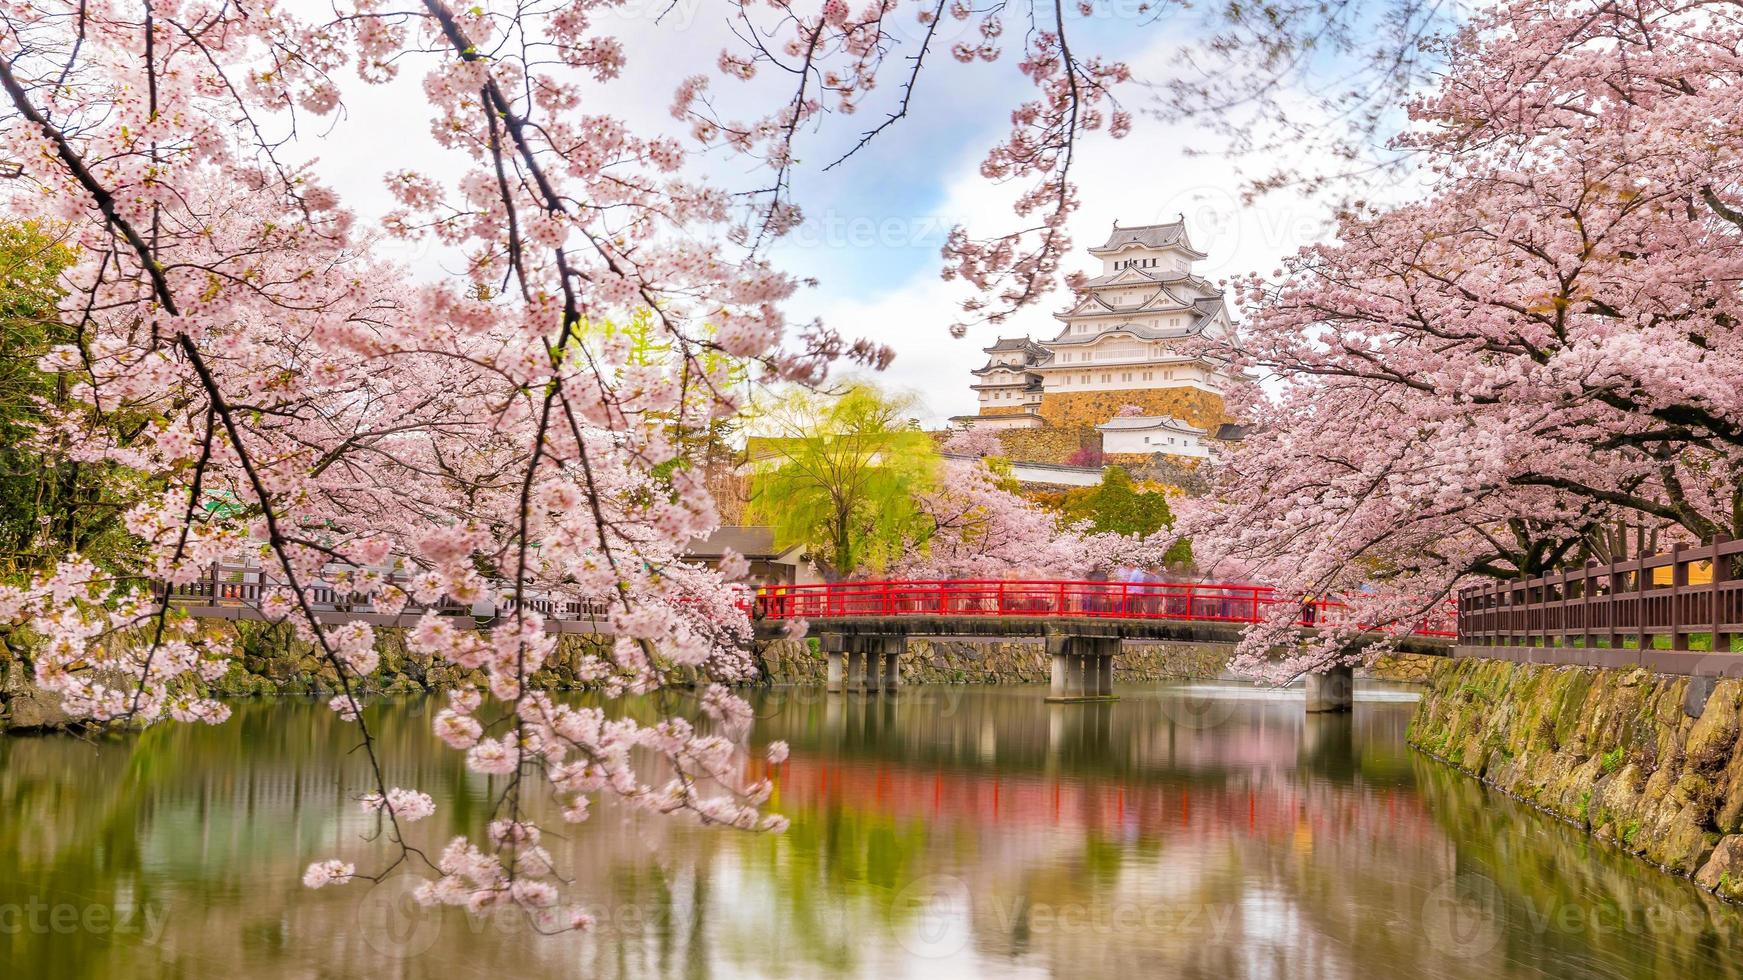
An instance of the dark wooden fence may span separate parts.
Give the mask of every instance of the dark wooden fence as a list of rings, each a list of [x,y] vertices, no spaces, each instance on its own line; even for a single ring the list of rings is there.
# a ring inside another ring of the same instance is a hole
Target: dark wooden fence
[[[418,616],[432,610],[442,615],[471,617],[475,621],[498,621],[513,615],[520,604],[547,617],[547,628],[563,632],[607,632],[608,602],[533,596],[517,602],[463,603],[444,597],[429,605],[408,600],[400,615],[375,615],[372,597],[336,587],[322,580],[305,585],[304,593],[318,622],[338,623],[356,620],[378,625],[414,625]],[[267,596],[285,585],[256,566],[213,564],[201,578],[186,584],[153,583],[153,593],[188,610],[195,618],[264,619],[259,606]],[[399,572],[389,577],[392,583],[410,591],[410,576]]]
[[[1608,565],[1593,564],[1531,578],[1466,587],[1458,597],[1458,646],[1471,654],[1556,662],[1612,664],[1636,663],[1677,673],[1719,667],[1711,654],[1731,655],[1734,637],[1743,636],[1743,541],[1720,540],[1704,546],[1677,546],[1671,552]],[[1532,655],[1526,651],[1566,651],[1560,655]]]

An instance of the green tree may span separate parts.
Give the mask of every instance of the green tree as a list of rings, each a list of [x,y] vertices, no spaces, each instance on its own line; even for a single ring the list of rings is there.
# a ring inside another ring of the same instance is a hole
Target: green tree
[[[59,277],[76,260],[76,253],[54,231],[36,222],[0,222],[0,577],[16,576],[53,562],[71,550],[101,562],[116,558],[128,539],[119,519],[123,504],[113,496],[122,489],[112,466],[95,466],[62,457],[60,444],[39,431],[45,407],[64,404],[69,396],[67,375],[42,371],[37,361],[54,346],[77,344],[76,329],[62,322],[58,307],[63,295]]]
[[[911,401],[856,383],[836,397],[803,390],[786,397],[757,421],[762,434],[747,439],[747,449],[757,466],[751,485],[749,516],[774,527],[778,546],[804,545],[819,564],[836,577],[881,568],[910,540],[920,537],[926,519],[917,498],[936,484],[939,458],[932,439],[909,417]]]
[[[1173,516],[1166,495],[1160,492],[1142,490],[1134,484],[1124,467],[1106,466],[1098,486],[1070,491],[1062,495],[1056,506],[1070,521],[1088,521],[1096,531],[1113,532],[1128,535],[1147,536],[1173,525]],[[1182,538],[1169,549],[1167,559],[1171,564],[1191,561],[1190,543]]]

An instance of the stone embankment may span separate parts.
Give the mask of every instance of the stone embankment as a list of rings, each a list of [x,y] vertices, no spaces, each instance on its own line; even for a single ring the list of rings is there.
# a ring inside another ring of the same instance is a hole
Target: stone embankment
[[[1726,898],[1743,901],[1743,743],[1739,739],[1743,680],[1658,675],[1639,669],[1606,669],[1469,659],[1439,662],[1407,733],[1409,744],[1477,777],[1500,790],[1580,826],[1595,835]]]
[[[983,684],[1048,683],[1052,664],[1042,643],[1035,641],[967,640],[940,640],[915,637],[909,640],[900,661],[904,683]],[[1128,642],[1115,662],[1115,680],[1123,682],[1159,681],[1218,676],[1225,667],[1233,648],[1229,643]],[[823,684],[827,662],[810,641],[772,641],[762,654],[769,679],[778,683]]]

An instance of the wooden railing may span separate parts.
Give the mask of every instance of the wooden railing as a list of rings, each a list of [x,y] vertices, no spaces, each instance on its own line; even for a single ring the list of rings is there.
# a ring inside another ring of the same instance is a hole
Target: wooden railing
[[[1743,635],[1743,581],[1737,573],[1743,558],[1743,541],[1719,541],[1703,546],[1678,546],[1668,553],[1607,565],[1594,564],[1516,581],[1466,587],[1458,597],[1458,641],[1461,646],[1504,647],[1567,647],[1651,650],[1663,636],[1672,651],[1699,649],[1728,653],[1734,636]]]
[[[254,566],[214,565],[205,575],[191,583],[154,586],[154,593],[186,607],[219,609],[234,607],[257,611],[266,597],[285,586]],[[542,597],[484,603],[462,603],[445,597],[429,605],[408,599],[401,616],[416,616],[432,610],[445,615],[468,616],[484,620],[510,617],[522,605],[550,619],[564,622],[601,620],[609,611],[606,602]],[[375,609],[371,597],[319,581],[305,587],[304,592],[314,611],[324,619],[373,616]],[[401,573],[387,577],[392,583],[409,592],[409,576]]]

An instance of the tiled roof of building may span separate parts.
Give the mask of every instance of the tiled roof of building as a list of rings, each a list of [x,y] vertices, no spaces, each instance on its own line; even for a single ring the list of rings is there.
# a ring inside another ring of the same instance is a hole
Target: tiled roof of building
[[[1051,346],[1074,346],[1091,344],[1112,333],[1126,333],[1143,340],[1176,340],[1194,335],[1202,331],[1204,324],[1196,317],[1192,324],[1180,327],[1151,327],[1146,325],[1128,322],[1108,326],[1093,334],[1073,335],[1063,332],[1057,337],[1047,342]],[[1050,362],[1044,367],[1055,367],[1059,365]]]
[[[1191,246],[1187,237],[1184,219],[1169,223],[1126,227],[1122,229],[1116,222],[1107,241],[1103,245],[1088,249],[1092,254],[1115,251],[1133,245],[1151,248],[1162,248],[1172,246],[1179,246],[1189,253],[1199,258],[1207,257],[1205,253],[1199,252]]]
[[[1008,371],[1021,374],[1031,368],[1050,360],[1052,356],[1051,352],[1042,349],[1043,355],[1028,363],[1014,365],[989,362],[978,369],[973,369],[970,373],[978,376],[990,373],[994,371]]]
[[[1172,416],[1116,416],[1097,426],[1098,430],[1130,430],[1163,429],[1191,434],[1204,434],[1207,430],[1193,426]]]
[[[990,354],[994,353],[1023,350],[1030,348],[1034,348],[1038,346],[1027,336],[1012,338],[999,337],[993,345],[982,349],[983,351]]]
[[[729,549],[749,559],[769,559],[793,550],[794,545],[782,550],[776,548],[774,528],[767,526],[729,526],[721,526],[706,538],[692,539],[686,547],[686,557],[697,559],[718,559]]]
[[[1085,290],[1091,290],[1110,285],[1123,278],[1129,280],[1124,285],[1129,287],[1142,285],[1142,282],[1131,282],[1135,279],[1144,279],[1160,284],[1178,284],[1183,283],[1198,287],[1208,292],[1212,291],[1216,288],[1206,280],[1195,274],[1178,270],[1150,269],[1139,269],[1133,268],[1094,277],[1084,281],[1081,288]]]

